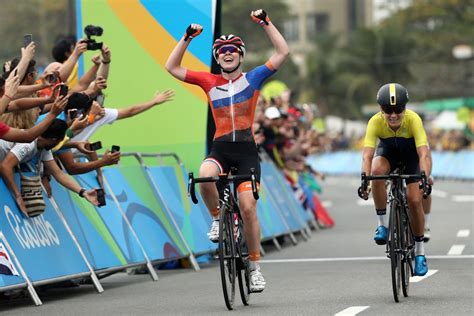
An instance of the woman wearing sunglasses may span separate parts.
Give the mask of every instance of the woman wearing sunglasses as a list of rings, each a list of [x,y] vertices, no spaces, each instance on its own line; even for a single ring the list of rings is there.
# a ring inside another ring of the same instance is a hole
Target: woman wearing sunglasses
[[[253,69],[246,73],[242,72],[241,66],[245,56],[245,45],[240,37],[233,35],[223,35],[214,42],[213,49],[213,56],[221,69],[220,74],[192,71],[181,66],[183,56],[192,39],[202,32],[202,26],[195,24],[191,24],[170,55],[166,64],[166,68],[175,78],[190,84],[199,85],[207,95],[212,112],[216,128],[211,152],[201,165],[199,176],[204,177],[216,176],[220,173],[228,173],[231,167],[237,167],[237,174],[250,174],[250,168],[255,168],[258,182],[260,178],[260,167],[257,150],[252,129],[256,104],[263,82],[280,68],[289,55],[288,45],[283,37],[270,20],[265,11],[260,9],[251,12],[250,16],[256,23],[260,24],[274,46],[275,51],[266,63]],[[237,183],[240,208],[244,222],[245,237],[248,242],[250,265],[250,291],[255,292],[263,291],[265,284],[258,262],[260,257],[260,229],[256,211],[256,202],[252,194],[250,182]],[[200,183],[200,190],[204,200],[213,218],[211,229],[208,235],[210,240],[214,242],[218,241],[219,214],[218,207],[218,193],[214,184]]]
[[[384,175],[388,174],[401,164],[405,167],[404,174],[420,174],[420,169],[425,172],[427,177],[430,177],[432,166],[431,153],[422,121],[419,115],[405,107],[409,99],[407,89],[398,83],[390,83],[382,86],[377,93],[377,101],[382,111],[377,113],[369,120],[364,143],[362,168],[362,172],[373,175]],[[424,252],[424,214],[422,202],[422,193],[416,180],[406,180],[407,195],[415,244],[415,275],[421,276],[426,274],[428,270]],[[388,236],[388,223],[386,211],[387,195],[384,180],[372,181],[372,192],[378,220],[378,225],[374,239],[377,244],[382,245],[386,244]],[[368,199],[369,192],[361,192],[361,187],[359,193],[364,199]],[[376,147],[376,139],[380,140]]]

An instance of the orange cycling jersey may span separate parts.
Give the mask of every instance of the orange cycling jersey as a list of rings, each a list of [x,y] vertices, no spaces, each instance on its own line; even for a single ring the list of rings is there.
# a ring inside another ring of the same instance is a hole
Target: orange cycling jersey
[[[242,73],[239,77],[234,80],[225,80],[222,75],[218,75],[205,72],[199,72],[187,70],[184,82],[192,84],[199,85],[206,93],[212,112],[216,127],[216,131],[214,137],[214,141],[247,142],[254,142],[253,129],[253,124],[256,104],[262,84],[266,79],[276,72],[269,61],[265,64],[257,67],[246,73]]]

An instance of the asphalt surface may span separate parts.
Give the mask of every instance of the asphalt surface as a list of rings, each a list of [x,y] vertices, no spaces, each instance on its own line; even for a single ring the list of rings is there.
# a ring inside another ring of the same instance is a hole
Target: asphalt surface
[[[324,185],[324,191],[321,197],[336,222],[335,228],[313,231],[311,239],[304,242],[300,236],[298,246],[293,246],[288,240],[279,252],[272,246],[265,246],[267,253],[261,265],[267,284],[265,291],[259,294],[252,294],[249,306],[242,306],[237,292],[234,314],[281,315],[334,315],[346,310],[346,315],[411,315],[473,315],[474,253],[473,246],[474,182],[437,181],[435,185],[431,223],[432,239],[425,247],[431,273],[436,272],[423,280],[410,284],[410,296],[399,303],[394,303],[391,286],[390,265],[384,253],[385,248],[374,244],[372,238],[377,223],[372,205],[364,205],[356,196],[358,181],[354,178],[328,178]],[[39,293],[44,305],[36,308],[28,297],[0,303],[0,314],[5,315],[71,315],[76,314],[99,315],[127,315],[158,314],[169,315],[192,314],[204,315],[228,313],[222,297],[219,272],[217,261],[204,266],[199,273],[189,269],[158,271],[159,281],[153,282],[148,275],[130,275],[120,273],[101,280],[105,291],[98,295],[92,286],[84,285],[75,288],[51,289]]]

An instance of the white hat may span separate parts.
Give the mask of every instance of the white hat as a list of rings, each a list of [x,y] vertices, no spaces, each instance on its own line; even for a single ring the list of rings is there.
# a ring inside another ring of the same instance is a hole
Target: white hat
[[[265,110],[265,116],[269,119],[273,119],[280,118],[281,116],[281,114],[278,108],[274,106],[270,107]]]

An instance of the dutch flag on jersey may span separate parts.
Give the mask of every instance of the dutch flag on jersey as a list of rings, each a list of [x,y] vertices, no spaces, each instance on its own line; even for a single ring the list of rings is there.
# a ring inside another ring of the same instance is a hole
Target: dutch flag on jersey
[[[19,276],[19,274],[16,269],[7,252],[5,247],[4,247],[3,243],[0,243],[0,274],[11,275]]]

